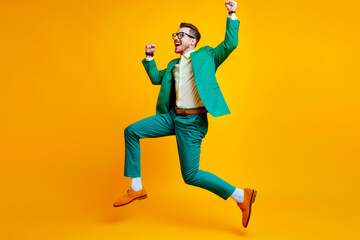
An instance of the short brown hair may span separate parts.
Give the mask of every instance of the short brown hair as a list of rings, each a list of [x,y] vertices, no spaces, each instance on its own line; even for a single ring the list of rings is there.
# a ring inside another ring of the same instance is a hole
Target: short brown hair
[[[195,37],[196,40],[195,47],[200,40],[201,36],[201,35],[197,28],[193,25],[189,23],[184,23],[184,22],[180,24],[180,28],[181,28],[185,27],[190,28],[190,34]]]

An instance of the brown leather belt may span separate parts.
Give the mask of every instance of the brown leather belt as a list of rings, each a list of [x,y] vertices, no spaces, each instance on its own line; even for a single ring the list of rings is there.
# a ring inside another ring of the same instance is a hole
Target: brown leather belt
[[[207,109],[205,107],[201,107],[196,109],[187,109],[179,108],[175,106],[175,110],[176,114],[181,115],[197,114],[202,113],[207,113]]]

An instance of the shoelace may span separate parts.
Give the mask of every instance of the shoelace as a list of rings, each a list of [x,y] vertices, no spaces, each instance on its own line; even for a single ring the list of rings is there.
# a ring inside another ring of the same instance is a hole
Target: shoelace
[[[123,199],[127,197],[125,196],[120,197],[117,201],[121,201]],[[130,189],[127,190],[127,195],[129,195],[130,191]]]

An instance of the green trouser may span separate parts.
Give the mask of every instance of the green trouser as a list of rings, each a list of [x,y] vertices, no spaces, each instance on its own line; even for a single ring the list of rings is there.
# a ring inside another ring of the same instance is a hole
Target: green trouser
[[[170,112],[146,118],[132,124],[126,128],[124,132],[125,138],[125,164],[124,175],[128,177],[141,177],[140,158],[140,144],[139,140],[143,138],[153,138],[172,135],[176,135],[179,156],[182,176],[186,184],[192,185],[206,189],[216,194],[226,200],[235,191],[235,187],[226,182],[212,173],[200,170],[199,169],[200,149],[202,141],[206,134],[208,129],[207,113],[184,115],[177,115],[174,109],[171,109]]]

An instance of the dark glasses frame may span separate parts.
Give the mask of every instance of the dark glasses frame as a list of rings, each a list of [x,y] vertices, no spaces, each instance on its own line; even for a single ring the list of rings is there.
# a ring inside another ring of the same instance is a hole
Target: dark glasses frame
[[[174,40],[177,36],[178,39],[182,39],[184,36],[185,35],[189,36],[191,38],[195,38],[195,37],[191,35],[184,32],[180,32],[178,33],[174,33],[173,32],[172,37]]]

